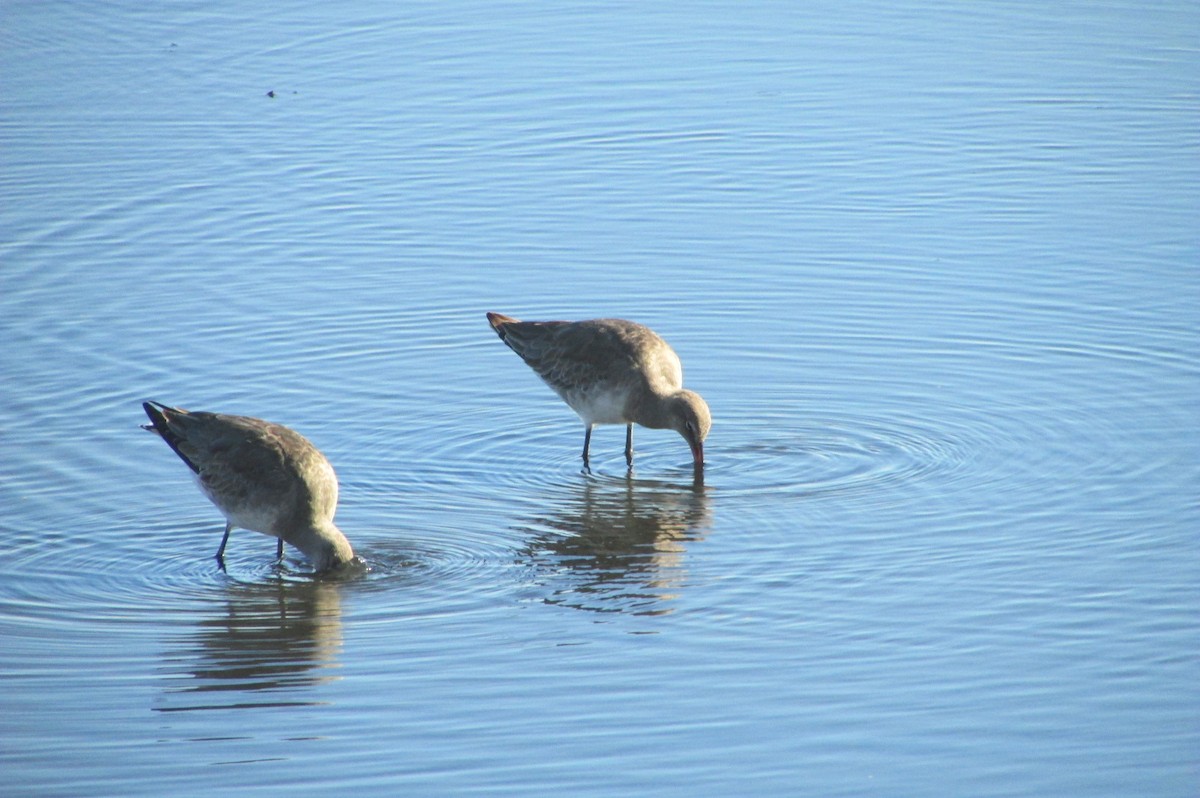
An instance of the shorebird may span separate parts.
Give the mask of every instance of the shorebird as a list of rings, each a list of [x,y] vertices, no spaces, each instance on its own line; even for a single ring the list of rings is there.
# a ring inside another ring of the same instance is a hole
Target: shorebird
[[[504,343],[519,355],[585,422],[585,435],[582,456],[585,471],[589,468],[589,447],[593,427],[597,424],[626,424],[625,458],[630,469],[633,463],[632,431],[634,423],[653,429],[675,429],[689,444],[697,474],[703,470],[703,444],[712,423],[709,408],[699,394],[682,388],[682,369],[678,356],[664,340],[645,325],[619,319],[599,319],[573,322],[557,321],[528,322],[490,311],[486,318]]]
[[[225,516],[227,526],[215,559],[224,571],[224,553],[232,528],[239,527],[278,538],[277,557],[281,559],[285,540],[305,554],[319,573],[345,565],[355,560],[350,543],[332,521],[338,498],[338,482],[329,461],[303,436],[284,426],[249,417],[203,412],[192,412],[155,402],[144,402],[143,407],[152,424],[142,427],[159,435],[194,472],[201,490]]]

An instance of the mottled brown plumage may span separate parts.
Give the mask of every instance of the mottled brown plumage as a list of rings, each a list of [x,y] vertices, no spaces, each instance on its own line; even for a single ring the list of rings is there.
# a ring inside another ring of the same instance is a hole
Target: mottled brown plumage
[[[158,434],[195,473],[201,489],[227,519],[225,534],[215,558],[224,567],[223,554],[231,530],[236,526],[279,538],[278,556],[285,541],[299,549],[312,561],[317,571],[325,571],[355,560],[350,543],[332,521],[338,498],[337,476],[324,456],[305,438],[289,428],[255,418],[204,412],[191,412],[152,401],[142,404],[152,424],[143,427]]]
[[[679,358],[668,343],[646,326],[622,319],[599,319],[575,322],[557,321],[527,322],[489,311],[487,319],[500,338],[528,364],[581,418],[586,427],[583,454],[584,467],[588,466],[591,431],[595,424],[626,424],[626,463],[632,468],[632,425],[636,423],[649,428],[677,430],[688,442],[696,469],[703,468],[703,444],[712,423],[708,406],[698,394],[682,388],[683,376]]]

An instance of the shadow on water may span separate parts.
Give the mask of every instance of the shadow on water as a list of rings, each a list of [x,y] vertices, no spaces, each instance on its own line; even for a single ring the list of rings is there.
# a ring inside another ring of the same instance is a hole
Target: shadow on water
[[[583,610],[645,615],[670,613],[669,604],[687,584],[686,551],[688,542],[702,539],[711,524],[709,501],[702,479],[683,486],[664,482],[638,480],[629,475],[622,479],[588,479],[549,514],[532,519],[528,526],[540,532],[519,552],[522,560],[534,569],[536,581],[550,590],[544,602]]]
[[[340,587],[337,583],[278,580],[270,584],[234,585],[229,588],[223,611],[199,619],[194,632],[165,655],[162,670],[170,683],[164,692],[160,712],[311,705],[319,702],[297,697],[296,691],[337,679],[338,656],[342,643],[342,617]]]

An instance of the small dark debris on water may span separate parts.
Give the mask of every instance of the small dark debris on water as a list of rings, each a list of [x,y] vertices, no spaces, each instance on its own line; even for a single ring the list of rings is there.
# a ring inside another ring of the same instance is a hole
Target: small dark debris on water
[[[275,97],[275,93],[273,90],[269,90],[266,94],[267,97],[273,98]]]

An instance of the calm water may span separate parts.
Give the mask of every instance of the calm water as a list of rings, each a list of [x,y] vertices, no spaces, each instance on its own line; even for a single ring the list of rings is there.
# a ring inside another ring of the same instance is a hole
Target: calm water
[[[648,4],[296,3],[7,3],[0,28],[0,531],[0,769],[9,795],[319,794],[1193,796],[1200,792],[1200,227],[1200,6],[1119,1],[1101,4]],[[339,521],[371,568],[357,579],[315,581],[296,552],[276,568],[271,539],[235,531],[222,574],[212,559],[223,523],[167,447],[139,429],[143,399],[280,420],[325,450],[342,479]],[[625,475],[620,428],[597,430],[591,477],[579,473],[580,423],[486,327],[487,309],[529,318],[634,317],[671,340],[715,417],[705,486],[693,487],[686,445],[673,433],[638,430],[636,472]]]

